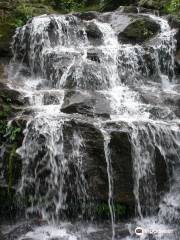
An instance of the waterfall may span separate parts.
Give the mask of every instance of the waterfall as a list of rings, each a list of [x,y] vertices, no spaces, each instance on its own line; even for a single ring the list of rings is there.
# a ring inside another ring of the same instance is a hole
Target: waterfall
[[[108,203],[110,212],[112,228],[112,240],[116,239],[115,238],[115,215],[113,199],[113,172],[112,167],[111,158],[109,150],[110,137],[107,132],[103,132],[104,138],[104,147],[105,155],[107,166],[108,181],[109,189]]]
[[[152,15],[138,13],[139,16],[149,18],[160,25],[161,29],[157,36],[142,45],[138,44],[125,44],[118,40],[116,29],[105,14],[100,14],[99,18],[91,20],[83,20],[75,15],[45,15],[32,18],[22,28],[17,28],[12,45],[13,56],[9,69],[9,77],[10,85],[23,93],[29,100],[29,107],[33,112],[25,131],[23,145],[18,151],[23,160],[22,177],[18,192],[22,196],[28,196],[27,216],[35,215],[49,221],[49,223],[60,224],[61,220],[74,219],[82,220],[87,214],[89,218],[93,219],[91,207],[96,196],[90,196],[93,183],[89,184],[86,170],[91,154],[95,156],[97,150],[91,149],[92,142],[89,137],[97,137],[88,133],[83,135],[83,127],[79,123],[88,123],[93,128],[97,128],[103,139],[104,154],[97,155],[104,157],[106,163],[108,191],[107,199],[111,219],[112,239],[116,239],[115,225],[114,188],[114,174],[110,148],[111,134],[111,124],[119,130],[119,126],[125,124],[131,146],[131,154],[133,165],[134,192],[136,211],[137,222],[141,224],[146,223],[147,217],[152,217],[157,224],[173,224],[180,221],[178,216],[180,193],[179,189],[180,141],[179,121],[172,109],[167,106],[143,101],[142,91],[160,96],[160,91],[169,92],[177,81],[174,71],[174,55],[176,44],[174,37],[175,33],[165,19]],[[168,180],[167,186],[159,190],[157,164],[163,164]],[[86,113],[73,112],[65,113],[61,110],[65,101],[70,105],[72,100],[72,106]],[[97,110],[109,106],[109,119],[94,112],[97,104]],[[81,100],[81,94],[86,97],[81,106],[78,105]],[[122,18],[126,16],[118,11],[114,14],[119,14]],[[99,101],[97,96],[103,96]],[[130,239],[134,239],[133,233]],[[96,146],[100,147],[99,141]]]

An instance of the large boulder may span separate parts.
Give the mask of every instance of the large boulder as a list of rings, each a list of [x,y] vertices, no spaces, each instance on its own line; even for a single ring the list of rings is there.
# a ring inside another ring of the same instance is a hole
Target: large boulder
[[[143,18],[137,19],[127,26],[123,32],[119,33],[118,37],[120,42],[124,43],[139,44],[143,43],[153,37],[159,32],[160,28],[159,24],[147,17],[145,17]]]
[[[69,137],[74,133],[72,133],[76,128],[83,140],[83,147],[81,155],[83,156],[83,170],[86,180],[88,184],[88,193],[92,202],[95,203],[95,208],[100,210],[100,206],[105,206],[104,204],[108,202],[109,188],[108,183],[107,160],[105,156],[104,137],[101,131],[97,128],[89,123],[85,123],[77,121],[72,121],[64,126],[64,133],[69,134],[64,139],[67,150],[71,148],[67,141],[73,137]],[[135,204],[133,192],[133,182],[131,150],[131,144],[129,140],[129,135],[126,126],[124,129],[123,123],[121,128],[115,126],[115,127],[110,134],[110,141],[108,146],[110,153],[110,157],[112,164],[113,173],[111,177],[113,178],[113,192],[115,208],[118,217],[119,206],[125,206],[125,213],[129,216],[134,215],[134,208]],[[107,130],[111,128],[111,124],[106,126]]]
[[[102,42],[103,35],[99,28],[98,27],[95,23],[96,22],[91,21],[93,22],[88,22],[86,25],[86,33],[89,41],[94,45],[100,45]]]

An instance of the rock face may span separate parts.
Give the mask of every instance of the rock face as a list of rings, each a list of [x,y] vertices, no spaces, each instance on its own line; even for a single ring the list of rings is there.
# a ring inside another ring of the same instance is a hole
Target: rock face
[[[21,158],[16,153],[16,149],[22,145],[23,137],[23,130],[25,127],[25,123],[22,121],[13,121],[9,127],[7,122],[16,115],[24,103],[22,98],[20,94],[16,91],[10,89],[3,84],[0,84],[0,215],[4,217],[1,219],[14,218],[19,210],[16,199],[15,194],[16,187],[21,177],[21,173],[22,165]],[[18,106],[19,110],[16,109]]]
[[[136,20],[127,27],[124,31],[119,34],[119,41],[123,43],[132,43],[136,44],[138,43],[142,43],[148,40],[153,37],[159,32],[160,28],[159,24],[158,24],[152,20],[151,20],[147,18],[142,18],[144,19],[138,19]]]
[[[103,95],[95,93],[92,92],[92,93],[84,91],[67,91],[65,95],[63,104],[61,110],[62,112],[71,114],[74,113],[85,114],[88,116],[99,116],[107,118],[111,117],[110,116],[111,110],[109,104],[109,103],[105,97]]]
[[[87,36],[90,42],[91,42],[96,45],[100,45],[102,43],[101,39],[102,40],[103,35],[101,31],[99,29],[95,23],[91,22],[87,24],[86,30]]]
[[[134,211],[135,203],[133,191],[134,182],[133,181],[133,165],[131,151],[131,142],[130,144],[128,132],[114,131],[112,132],[111,133],[111,139],[110,144],[111,158],[113,171],[114,189],[114,197],[115,201],[119,201],[121,203],[125,204],[128,208],[129,213]]]
[[[68,145],[68,139],[71,139],[72,130],[77,129],[79,134],[83,139],[83,147],[82,151],[83,159],[87,159],[83,163],[83,170],[87,183],[88,189],[88,193],[92,202],[98,204],[99,206],[103,203],[107,203],[108,197],[108,185],[107,164],[105,156],[104,142],[104,138],[101,131],[94,126],[90,124],[77,121],[75,122],[71,121],[71,122],[64,124],[64,130],[65,152],[68,153],[72,146]],[[133,170],[131,154],[131,145],[129,140],[128,131],[121,129],[123,130],[113,130],[111,133],[111,140],[108,146],[112,163],[113,172],[113,176],[114,200],[115,206],[117,205],[126,206],[126,216],[133,216],[134,212],[135,202],[133,192],[133,176],[132,172]]]

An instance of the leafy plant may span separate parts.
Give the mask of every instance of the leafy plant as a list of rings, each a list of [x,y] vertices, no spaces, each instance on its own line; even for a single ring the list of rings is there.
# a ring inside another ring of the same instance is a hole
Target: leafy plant
[[[18,136],[21,132],[21,128],[12,126],[11,126],[7,128],[7,135],[9,138],[10,142],[14,142],[16,140]]]
[[[180,0],[171,0],[171,2],[165,6],[166,11],[169,13],[173,14],[180,13]]]
[[[66,12],[68,12],[75,11],[84,7],[86,2],[86,0],[79,1],[79,0],[55,0],[54,3],[55,1],[55,5],[56,7],[61,9],[65,11]]]
[[[19,5],[18,5],[15,12],[16,18],[17,16],[16,23],[18,25],[22,23],[25,23],[27,20],[33,16],[33,8],[30,6],[24,3],[23,3]]]

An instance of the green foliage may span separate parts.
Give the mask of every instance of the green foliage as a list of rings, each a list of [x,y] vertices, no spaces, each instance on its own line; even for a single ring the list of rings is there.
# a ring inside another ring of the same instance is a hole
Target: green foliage
[[[33,10],[32,6],[30,6],[24,3],[20,4],[18,7],[17,5],[16,11],[15,13],[18,18],[17,20],[20,21],[25,22],[30,18],[33,16]]]
[[[1,137],[5,135],[6,133],[7,125],[5,121],[1,120],[0,121],[0,135]]]
[[[95,209],[96,214],[101,217],[109,215],[110,213],[109,207],[107,203],[101,203],[100,205],[99,203]],[[116,217],[121,218],[119,217],[123,217],[125,216],[127,211],[127,207],[125,205],[121,204],[114,204],[114,209]]]
[[[84,7],[85,7],[86,0],[79,1],[79,0],[54,0],[55,4],[55,8],[56,7],[64,11],[65,12],[69,12],[78,11],[78,10],[83,8]]]
[[[11,106],[8,104],[3,104],[0,108],[0,119],[5,119],[9,116],[7,115],[10,115],[11,110]]]
[[[171,0],[171,2],[165,6],[166,11],[171,14],[176,14],[180,13],[180,0]]]
[[[12,143],[16,142],[18,137],[20,136],[22,132],[21,128],[11,125],[9,126],[7,125],[7,121],[5,120],[0,120],[0,134],[2,139],[3,137],[5,142],[6,140],[6,142],[11,144]]]
[[[9,126],[7,129],[7,135],[9,139],[10,142],[12,142],[16,141],[17,138],[21,132],[21,128],[13,126]]]
[[[22,1],[16,6],[16,7],[13,13],[14,19],[14,23],[16,27],[19,27],[23,25],[31,18],[38,15],[47,14],[53,13],[53,9],[51,7],[37,2],[33,3],[29,3]]]

